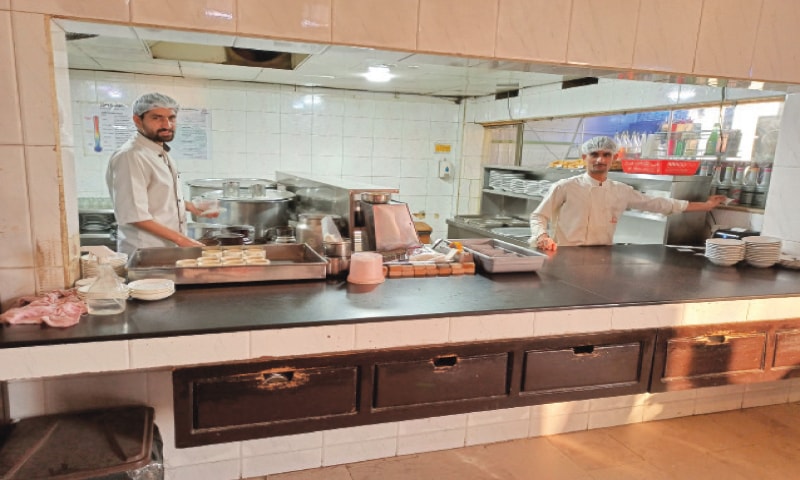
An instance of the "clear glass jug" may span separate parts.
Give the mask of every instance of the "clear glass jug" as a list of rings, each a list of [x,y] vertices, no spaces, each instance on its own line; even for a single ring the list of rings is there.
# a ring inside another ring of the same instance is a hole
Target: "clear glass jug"
[[[111,315],[121,313],[125,311],[128,293],[120,278],[116,274],[111,266],[107,262],[98,264],[99,272],[97,280],[89,287],[86,298],[88,313],[94,315]]]

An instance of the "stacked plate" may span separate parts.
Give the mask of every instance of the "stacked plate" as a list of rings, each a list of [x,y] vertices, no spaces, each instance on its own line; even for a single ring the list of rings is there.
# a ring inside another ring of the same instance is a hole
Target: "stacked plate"
[[[742,238],[745,244],[745,259],[747,263],[755,267],[762,268],[766,268],[771,267],[780,261],[781,253],[781,240],[775,237],[759,236],[750,236]]]
[[[731,266],[744,259],[745,251],[745,244],[742,240],[736,239],[710,238],[706,240],[705,256],[708,260],[716,265],[723,266]]]
[[[512,191],[512,184],[513,180],[524,178],[524,173],[503,173],[492,169],[489,173],[489,187],[494,189],[501,190]]]
[[[158,300],[166,298],[172,295],[175,291],[175,286],[173,280],[163,279],[143,279],[132,282],[128,284],[131,298],[142,300]]]
[[[94,277],[98,276],[98,272],[100,260],[96,255],[89,253],[81,256],[81,264],[82,278]],[[116,252],[112,255],[105,257],[103,261],[111,265],[116,274],[124,279],[127,275],[126,266],[128,259],[128,254]]]

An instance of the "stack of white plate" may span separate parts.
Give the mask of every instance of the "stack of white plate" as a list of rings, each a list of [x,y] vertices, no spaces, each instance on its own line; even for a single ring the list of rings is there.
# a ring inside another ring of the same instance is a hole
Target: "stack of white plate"
[[[723,266],[731,266],[744,259],[745,251],[745,245],[742,240],[734,239],[712,238],[705,241],[706,246],[705,253],[706,258],[716,265]]]
[[[750,236],[743,238],[745,245],[745,259],[747,263],[755,267],[762,268],[766,268],[771,267],[780,261],[782,243],[780,239],[774,237],[762,236]]]
[[[89,253],[81,256],[81,262],[82,278],[95,277],[99,275],[99,266],[100,260],[96,255]],[[123,278],[127,276],[126,266],[128,259],[128,254],[118,252],[104,258],[104,262],[110,264],[117,275]]]
[[[174,281],[166,279],[143,279],[129,283],[130,297],[141,300],[158,300],[166,298],[172,295],[175,291]]]
[[[79,285],[76,290],[78,298],[84,301],[93,295],[88,291],[92,286],[90,282],[89,284]],[[127,285],[123,285],[125,290],[124,293],[126,299],[130,296],[130,290]],[[97,296],[97,294],[94,295]]]

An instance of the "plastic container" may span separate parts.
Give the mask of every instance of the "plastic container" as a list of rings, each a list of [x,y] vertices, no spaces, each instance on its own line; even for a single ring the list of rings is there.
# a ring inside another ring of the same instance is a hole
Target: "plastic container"
[[[640,174],[667,175],[688,176],[696,173],[701,162],[692,160],[677,160],[655,159],[622,159],[622,166],[623,172],[628,173]]]
[[[112,315],[121,313],[125,311],[128,292],[121,280],[116,274],[110,265],[102,262],[99,266],[99,274],[96,281],[92,283],[87,292],[86,301],[88,313],[92,315]]]
[[[375,252],[355,252],[350,259],[349,274],[347,278],[347,282],[358,284],[376,284],[384,282],[385,279],[383,271],[383,256]]]

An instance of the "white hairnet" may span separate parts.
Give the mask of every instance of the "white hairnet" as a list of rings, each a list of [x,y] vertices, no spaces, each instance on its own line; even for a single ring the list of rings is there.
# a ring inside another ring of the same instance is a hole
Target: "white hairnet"
[[[608,151],[614,153],[617,151],[617,146],[612,138],[605,136],[597,136],[583,143],[581,147],[581,154],[587,155],[593,152],[602,151]]]
[[[132,113],[136,116],[140,116],[152,109],[157,108],[167,108],[172,109],[177,113],[179,110],[179,104],[172,98],[163,94],[154,92],[145,94],[139,97],[132,105]]]

